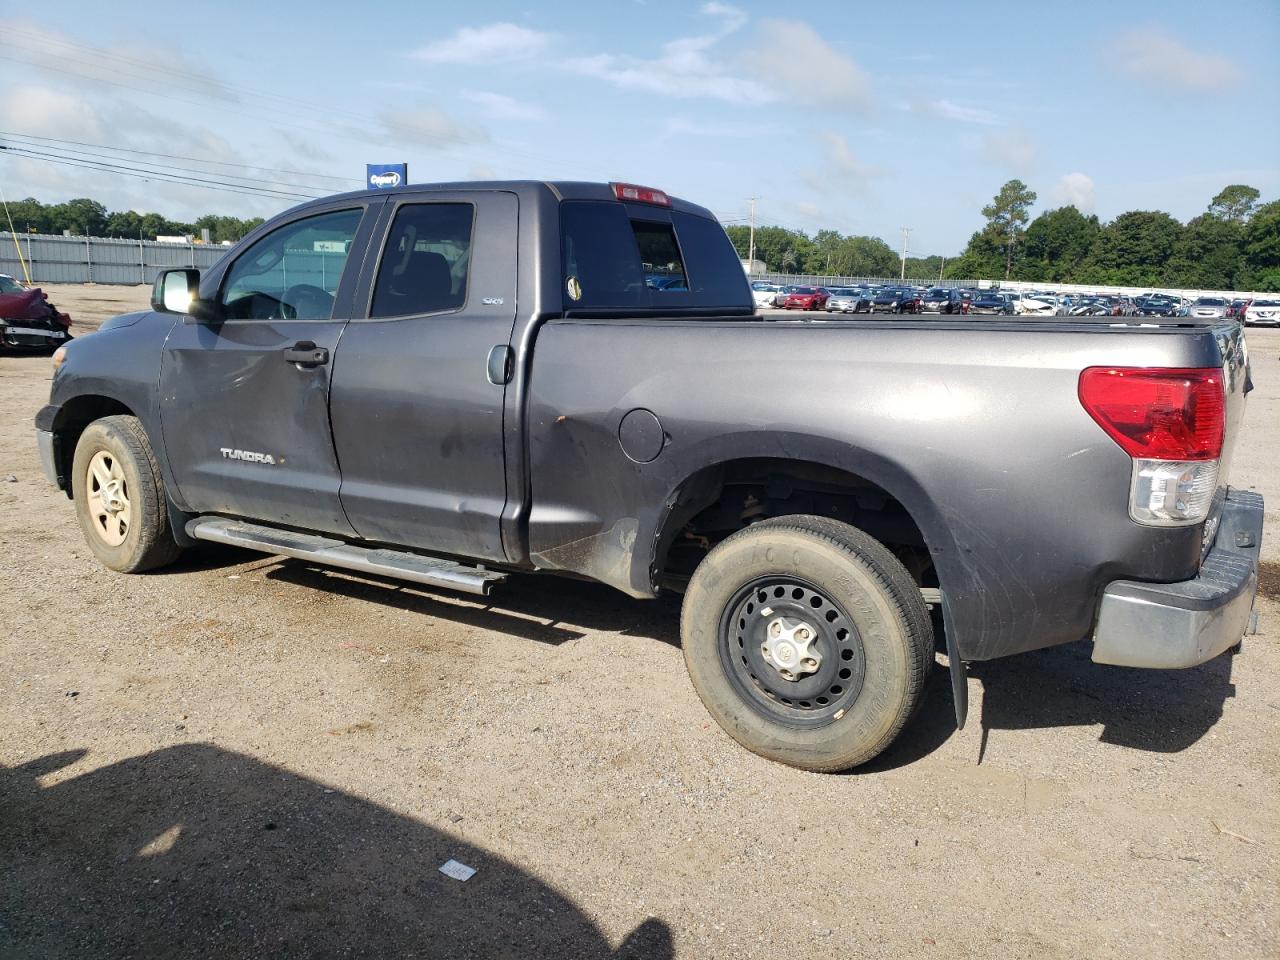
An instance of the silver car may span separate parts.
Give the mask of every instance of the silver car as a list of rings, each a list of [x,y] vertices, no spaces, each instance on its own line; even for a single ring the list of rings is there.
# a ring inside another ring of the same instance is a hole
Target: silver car
[[[1211,319],[1220,319],[1226,317],[1229,305],[1225,299],[1216,297],[1201,297],[1194,300],[1187,310],[1187,316],[1194,318]]]
[[[867,298],[864,292],[857,288],[829,288],[830,294],[825,307],[826,312],[855,313],[866,307]]]

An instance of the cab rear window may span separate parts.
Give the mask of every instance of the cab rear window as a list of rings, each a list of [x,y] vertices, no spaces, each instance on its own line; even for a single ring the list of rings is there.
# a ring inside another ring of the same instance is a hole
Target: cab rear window
[[[563,303],[566,311],[636,309],[640,310],[721,307],[750,308],[752,303],[746,277],[733,247],[718,222],[681,211],[633,210],[620,203],[605,201],[565,201],[561,206],[563,277]]]

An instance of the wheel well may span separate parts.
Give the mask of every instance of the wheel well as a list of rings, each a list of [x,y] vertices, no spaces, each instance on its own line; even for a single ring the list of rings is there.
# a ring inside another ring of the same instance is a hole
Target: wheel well
[[[816,462],[774,458],[750,458],[724,462],[698,472],[681,485],[657,541],[653,576],[664,587],[680,590],[704,555],[720,541],[751,524],[771,517],[800,514],[828,517],[855,526],[888,546],[922,587],[937,587],[938,581],[923,533],[907,509],[884,488],[854,473]]]
[[[94,421],[113,415],[134,415],[133,411],[121,402],[109,397],[93,395],[85,395],[72,398],[62,405],[54,425],[54,432],[56,440],[55,453],[61,486],[70,498],[73,493],[71,478],[72,464],[76,447],[83,431]]]

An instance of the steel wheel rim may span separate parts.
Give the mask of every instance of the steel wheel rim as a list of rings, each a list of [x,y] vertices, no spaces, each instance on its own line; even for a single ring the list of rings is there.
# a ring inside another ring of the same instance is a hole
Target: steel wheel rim
[[[120,460],[108,450],[100,450],[91,458],[86,471],[86,501],[92,528],[100,540],[110,547],[117,547],[124,543],[131,528],[132,512],[126,477]]]
[[[723,669],[734,689],[753,710],[770,719],[792,727],[818,727],[839,720],[860,695],[865,675],[865,655],[861,635],[845,610],[830,593],[801,578],[780,575],[758,578],[740,588],[726,606],[719,625],[718,644]],[[793,680],[784,679],[760,648],[767,645],[769,626],[782,618],[790,629],[800,620],[813,629],[818,668]]]

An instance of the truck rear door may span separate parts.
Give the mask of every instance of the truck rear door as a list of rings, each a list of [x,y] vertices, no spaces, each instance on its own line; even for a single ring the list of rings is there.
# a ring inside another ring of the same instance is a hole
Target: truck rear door
[[[357,308],[339,346],[332,380],[330,410],[335,447],[342,472],[341,503],[354,529],[364,538],[482,559],[504,558],[499,523],[506,497],[503,433],[504,375],[491,376],[489,357],[497,347],[503,355],[510,340],[516,305],[518,200],[513,193],[494,191],[433,192],[397,194],[384,215],[362,278]]]

